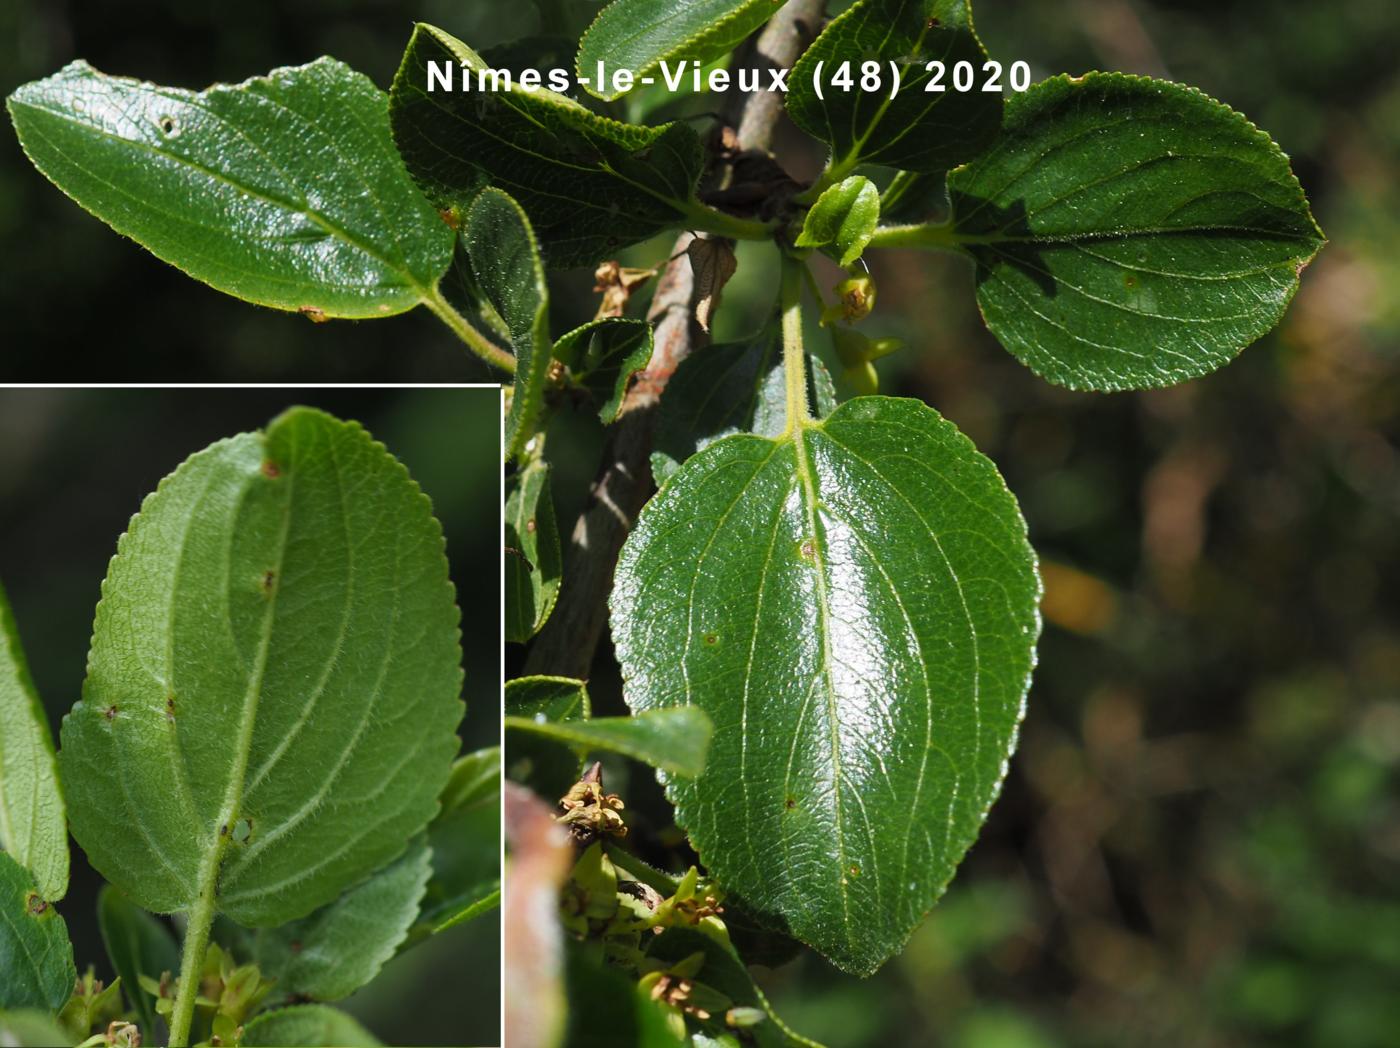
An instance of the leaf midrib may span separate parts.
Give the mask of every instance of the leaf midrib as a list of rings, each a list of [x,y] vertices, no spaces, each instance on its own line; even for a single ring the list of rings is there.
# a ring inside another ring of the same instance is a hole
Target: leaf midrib
[[[197,878],[197,898],[214,897],[224,855],[231,840],[243,795],[243,787],[252,746],[252,736],[272,639],[276,608],[281,587],[274,586],[268,599],[261,636],[243,702],[243,713],[234,750],[234,763],[219,815],[213,828],[214,838],[203,859]],[[282,577],[292,512],[296,470],[286,470],[283,475],[286,486],[284,498],[281,529],[278,539],[275,571],[277,579]],[[297,460],[294,436],[289,461]],[[231,557],[232,532],[226,558]],[[260,444],[266,454],[266,436]]]
[[[387,268],[405,277],[407,285],[425,296],[431,290],[408,269],[406,260],[394,260],[306,204],[289,202],[243,184],[205,165],[160,149],[150,144],[102,129],[49,107],[20,102],[15,103],[75,125],[79,129],[144,151],[201,173],[256,200],[293,213],[305,215],[329,235],[350,245]],[[54,146],[53,140],[49,138],[50,145],[90,177],[114,189],[120,188],[72,158],[70,154]],[[149,202],[142,198],[132,196],[144,206],[149,206]],[[220,229],[225,235],[228,229]]]

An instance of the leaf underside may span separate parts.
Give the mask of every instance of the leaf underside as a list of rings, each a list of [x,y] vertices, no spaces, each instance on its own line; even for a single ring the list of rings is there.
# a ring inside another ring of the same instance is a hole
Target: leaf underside
[[[429,839],[433,852],[433,872],[426,888],[418,921],[418,931],[434,934],[487,912],[499,903],[500,881],[500,792],[501,762],[499,746],[462,756],[454,765],[452,777],[442,796],[443,809],[429,827]]]
[[[76,979],[73,951],[64,921],[54,906],[41,898],[31,874],[6,852],[0,852],[0,1009],[33,1008],[56,1013],[71,996]]]
[[[248,1048],[289,1048],[377,1048],[381,1043],[352,1016],[337,1009],[321,1004],[305,1004],[274,1010],[258,1015],[247,1024],[241,1043]]]
[[[261,431],[224,440],[191,457],[150,495],[117,546],[98,609],[83,696],[63,722],[60,771],[73,807],[72,830],[95,867],[147,910],[186,910],[213,881],[218,910],[244,926],[265,926],[303,917],[397,856],[432,817],[458,743],[455,728],[462,715],[458,620],[438,522],[408,472],[358,425],[296,407]]]
[[[487,188],[478,195],[462,221],[462,236],[478,288],[507,328],[516,365],[512,396],[505,424],[505,458],[517,456],[531,436],[541,409],[552,349],[549,334],[549,295],[535,234],[527,217],[515,199],[497,189]]]
[[[63,800],[56,773],[53,745],[46,714],[30,675],[8,598],[0,585],[0,846],[31,872],[44,899],[57,902],[66,893],[69,871],[69,857]]]
[[[509,489],[505,506],[505,640],[523,644],[542,628],[552,611],[560,588],[562,573],[562,548],[552,499],[549,464],[539,459],[532,459],[523,469],[508,480]]]
[[[326,1002],[345,998],[375,977],[384,963],[392,957],[417,917],[419,905],[430,875],[432,855],[424,837],[418,837],[404,855],[308,917],[259,932],[254,941],[254,955],[262,974],[276,980],[276,993]]]
[[[621,555],[612,605],[614,641],[623,671],[625,697],[635,712],[692,704],[709,713],[715,729],[705,773],[693,781],[663,776],[678,817],[711,874],[753,914],[816,948],[844,969],[869,974],[898,949],[947,884],[998,791],[1021,717],[1038,633],[1039,580],[1017,505],[994,468],[951,424],[917,401],[860,397],[792,438],[727,437],[695,455],[644,510]]]
[[[199,93],[102,74],[79,60],[47,79],[21,86],[7,102],[23,147],[36,167],[82,207],[196,279],[250,302],[322,317],[370,318],[402,312],[419,304],[446,270],[452,255],[453,235],[409,178],[389,133],[387,97],[367,78],[334,59],[322,58],[304,66],[280,69],[235,86],[217,85]]]
[[[1324,242],[1284,153],[1244,117],[1190,87],[1121,74],[1092,73],[1080,78],[1054,77],[1011,99],[1003,135],[985,155],[949,176],[953,230],[977,264],[977,298],[988,327],[1018,359],[1052,382],[1075,389],[1116,390],[1164,386],[1196,378],[1220,367],[1278,323],[1298,286],[1299,275]]]

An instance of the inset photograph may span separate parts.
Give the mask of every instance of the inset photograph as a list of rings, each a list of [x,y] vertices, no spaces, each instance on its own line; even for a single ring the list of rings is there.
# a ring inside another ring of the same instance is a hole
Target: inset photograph
[[[500,389],[491,387],[316,388],[0,389],[0,1019],[0,1043],[22,1045],[490,1045],[499,1043],[499,821]],[[441,991],[444,970],[473,986],[471,1007]]]

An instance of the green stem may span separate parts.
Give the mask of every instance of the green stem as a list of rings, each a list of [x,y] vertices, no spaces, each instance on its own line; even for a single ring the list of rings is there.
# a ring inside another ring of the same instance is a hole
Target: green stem
[[[487,363],[514,375],[516,368],[515,357],[499,347],[480,332],[446,300],[439,285],[435,285],[423,299],[424,305],[449,327],[475,354]]]
[[[682,224],[690,229],[736,240],[767,240],[772,238],[776,225],[738,217],[707,206],[693,199],[688,204]]]
[[[216,911],[215,898],[217,878],[208,878],[195,904],[189,912],[182,949],[181,968],[170,1024],[169,1048],[183,1048],[188,1042],[196,999],[199,993],[204,959],[208,945],[210,932]]]
[[[958,236],[951,223],[917,224],[879,227],[870,242],[870,247],[899,247],[944,250],[959,250],[970,238]]]
[[[904,196],[917,182],[920,176],[914,172],[906,171],[898,171],[879,198],[881,215],[894,208]]]
[[[811,421],[807,392],[806,359],[803,345],[801,299],[804,263],[785,255],[782,262],[780,301],[786,400],[786,434],[793,434],[800,427]]]

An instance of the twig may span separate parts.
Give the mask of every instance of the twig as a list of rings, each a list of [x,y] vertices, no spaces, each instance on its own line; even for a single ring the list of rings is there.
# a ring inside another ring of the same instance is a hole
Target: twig
[[[655,489],[650,467],[657,402],[676,367],[708,338],[695,321],[696,288],[686,250],[693,236],[682,234],[659,281],[647,319],[654,324],[655,351],[649,365],[629,391],[606,442],[600,468],[588,500],[572,532],[558,603],[527,657],[526,672],[587,678],[607,617],[607,604],[619,551],[640,510]],[[770,21],[757,40],[753,62],[757,67],[791,67],[818,26],[824,7],[824,0],[791,0]],[[743,97],[738,118],[737,146],[741,150],[768,150],[782,108],[782,96],[762,90]]]

